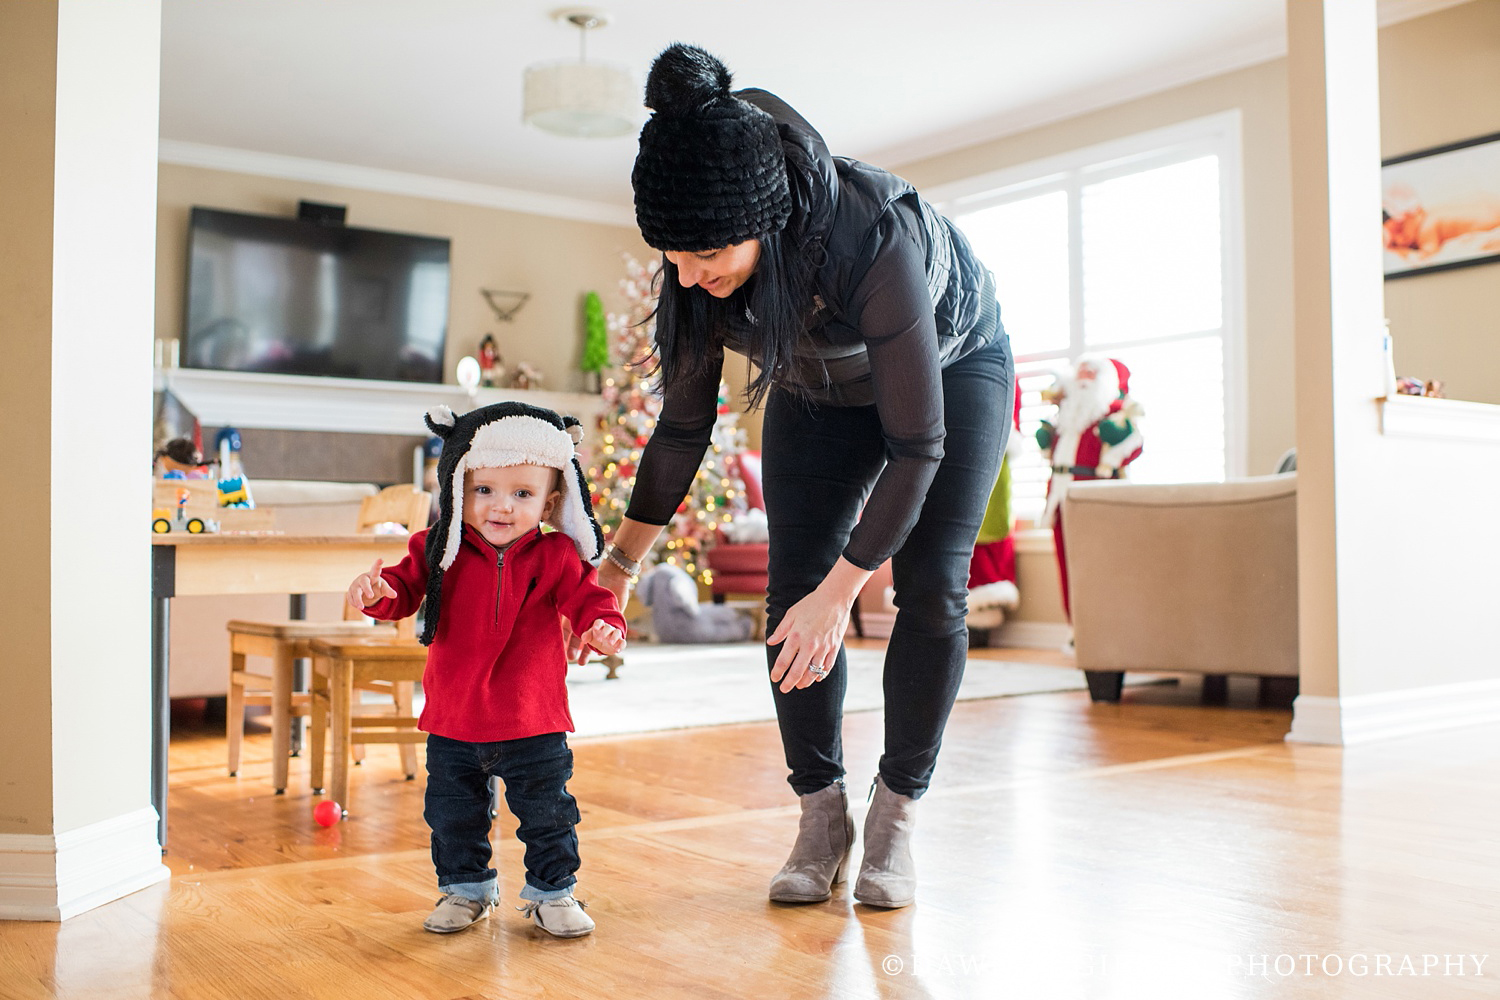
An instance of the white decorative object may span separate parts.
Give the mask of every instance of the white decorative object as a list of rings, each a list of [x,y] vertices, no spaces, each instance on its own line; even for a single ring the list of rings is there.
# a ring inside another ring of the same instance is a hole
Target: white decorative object
[[[750,508],[723,525],[719,528],[726,540],[733,544],[750,544],[767,543],[769,539],[769,529],[765,512],[757,508]]]
[[[463,356],[457,364],[455,376],[457,382],[467,393],[471,400],[476,396],[481,377],[481,370],[478,362],[473,356]]]

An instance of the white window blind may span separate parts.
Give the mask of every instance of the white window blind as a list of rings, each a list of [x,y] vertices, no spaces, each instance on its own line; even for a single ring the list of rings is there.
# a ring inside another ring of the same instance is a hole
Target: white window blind
[[[1128,470],[1129,479],[1148,482],[1217,481],[1242,472],[1243,430],[1238,419],[1243,371],[1239,356],[1239,255],[1238,117],[1219,116],[1018,168],[955,192],[943,204],[995,275],[1002,318],[1015,350],[1021,404],[1020,453],[1012,459],[1013,509],[1019,518],[1035,518],[1042,509],[1049,473],[1034,438],[1037,426],[1055,410],[1041,400],[1041,392],[1084,354],[1102,354],[1123,361],[1131,370],[1130,393],[1144,408],[1144,453]]]

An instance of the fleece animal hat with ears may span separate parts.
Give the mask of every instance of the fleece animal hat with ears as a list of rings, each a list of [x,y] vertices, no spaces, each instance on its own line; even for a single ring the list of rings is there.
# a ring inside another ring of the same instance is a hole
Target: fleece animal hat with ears
[[[596,566],[603,550],[603,535],[592,511],[591,495],[574,448],[584,433],[578,419],[521,402],[502,402],[479,408],[457,417],[447,406],[439,406],[426,415],[427,426],[444,441],[438,463],[439,518],[429,531],[425,552],[428,568],[427,600],[421,643],[430,644],[436,632],[443,574],[453,564],[461,542],[464,481],[467,470],[531,464],[561,470],[561,501],[546,522],[571,538],[581,558]]]

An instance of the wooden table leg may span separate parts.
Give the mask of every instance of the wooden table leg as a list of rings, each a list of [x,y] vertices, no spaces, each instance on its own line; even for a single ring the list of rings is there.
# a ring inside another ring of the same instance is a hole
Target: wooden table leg
[[[309,773],[312,792],[322,795],[325,789],[324,774],[329,710],[330,706],[327,687],[330,668],[326,659],[314,657],[311,662],[308,686],[308,703],[310,718],[310,750]]]
[[[412,717],[414,713],[414,683],[410,681],[398,681],[393,683],[395,708],[395,715],[402,717]],[[417,758],[416,745],[409,743],[401,743],[398,748],[404,774],[408,780],[415,780],[417,771]]]
[[[283,641],[276,644],[276,651],[273,661],[271,701],[272,705],[272,747],[273,787],[277,795],[284,795],[288,782],[290,746],[291,704],[292,697],[294,664],[290,645]]]
[[[309,682],[310,672],[310,661],[306,658],[298,658],[293,661],[292,681],[292,690],[296,692],[305,691]],[[293,715],[290,720],[290,730],[288,752],[289,756],[297,756],[301,753],[304,733],[303,718],[298,715]],[[294,593],[289,595],[289,618],[294,621],[306,619],[306,611],[307,599],[306,594]]]
[[[352,661],[342,657],[329,659],[329,671],[332,771],[331,790],[334,800],[339,803],[345,814],[348,812],[352,692]]]
[[[240,767],[245,719],[245,694],[243,680],[246,663],[246,654],[231,649],[231,675],[226,696],[227,769],[231,777],[237,776]]]

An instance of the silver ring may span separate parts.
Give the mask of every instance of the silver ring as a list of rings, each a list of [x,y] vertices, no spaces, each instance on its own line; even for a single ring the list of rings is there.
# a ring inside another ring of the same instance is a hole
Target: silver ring
[[[815,665],[809,664],[809,670],[816,677],[820,679],[826,677],[830,671],[830,667],[823,665]]]

